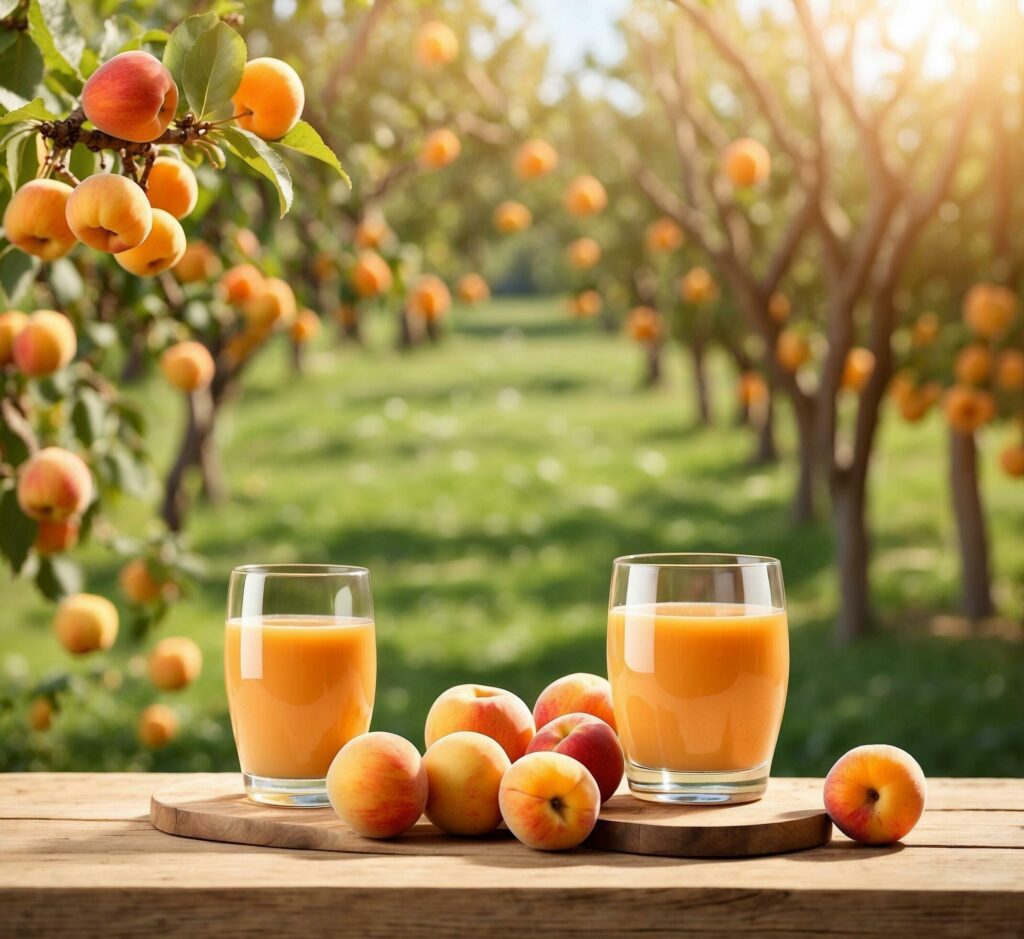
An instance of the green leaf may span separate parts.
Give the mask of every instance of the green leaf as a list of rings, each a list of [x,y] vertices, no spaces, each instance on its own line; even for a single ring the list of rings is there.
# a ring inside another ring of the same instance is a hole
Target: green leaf
[[[48,274],[49,285],[53,291],[60,305],[59,309],[64,309],[81,300],[84,294],[84,283],[81,275],[73,263],[68,258],[58,258],[51,263]]]
[[[91,388],[83,388],[72,410],[71,419],[77,438],[87,447],[91,447],[101,434],[106,413],[106,407],[100,395]]]
[[[326,144],[315,129],[305,121],[300,121],[287,134],[275,143],[323,162],[337,171],[345,181],[351,189],[351,180],[343,168],[337,156]]]
[[[0,495],[0,551],[7,559],[15,573],[19,572],[23,566],[36,537],[36,523],[21,512],[14,488],[7,488]]]
[[[42,121],[54,121],[59,118],[46,108],[41,97],[37,97],[26,105],[7,112],[0,119],[0,125],[6,125],[35,120]]]
[[[246,46],[240,35],[223,22],[199,36],[185,57],[182,74],[183,89],[190,108],[201,121],[227,105],[240,84],[246,59]]]
[[[226,127],[218,134],[227,147],[251,168],[273,183],[278,194],[282,218],[291,206],[293,195],[292,181],[286,165],[278,152],[256,135],[236,127]]]
[[[38,47],[27,34],[21,33],[0,55],[0,105],[10,109],[22,107],[37,96],[42,84],[44,70],[43,57]]]
[[[177,26],[171,34],[164,51],[163,62],[180,88],[182,84],[182,74],[185,58],[199,36],[215,27],[219,21],[218,16],[214,11],[188,17]]]
[[[28,14],[29,34],[41,52],[46,68],[80,78],[79,67],[85,45],[81,30],[65,0],[31,0]]]
[[[68,166],[72,174],[79,179],[83,179],[95,173],[97,168],[98,156],[95,152],[89,150],[83,145],[79,144],[72,148],[69,155]]]
[[[0,299],[5,307],[15,307],[24,294],[31,286],[40,266],[40,260],[33,256],[28,255],[13,247],[9,247],[0,254]]]
[[[80,569],[76,563],[67,557],[48,557],[41,559],[36,577],[36,583],[41,592],[49,599],[55,602],[80,591],[82,586],[82,577]]]

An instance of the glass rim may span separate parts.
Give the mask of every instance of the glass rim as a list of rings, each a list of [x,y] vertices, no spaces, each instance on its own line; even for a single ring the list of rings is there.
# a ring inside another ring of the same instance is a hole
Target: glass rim
[[[674,568],[706,569],[717,568],[745,568],[775,566],[782,567],[779,559],[767,556],[704,552],[656,552],[626,555],[615,558],[612,566],[644,566]]]
[[[321,577],[363,575],[369,575],[369,569],[365,567],[352,565],[295,563],[273,563],[269,564],[248,564],[232,567],[231,575],[255,575],[289,577]]]

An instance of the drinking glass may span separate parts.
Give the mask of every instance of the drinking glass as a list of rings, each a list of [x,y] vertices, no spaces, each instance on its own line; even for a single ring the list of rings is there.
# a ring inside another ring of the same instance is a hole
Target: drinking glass
[[[608,670],[615,716],[626,759],[626,777],[633,796],[652,801],[678,803],[722,803],[754,801],[765,793],[785,704],[789,666],[788,626],[780,561],[764,557],[716,554],[652,554],[621,557],[614,561],[610,592],[607,643]]]
[[[327,806],[326,775],[335,754],[348,740],[368,730],[374,701],[376,678],[375,633],[369,571],[363,567],[287,564],[238,566],[231,572],[225,632],[225,680],[231,722],[246,794],[256,802],[301,807]]]

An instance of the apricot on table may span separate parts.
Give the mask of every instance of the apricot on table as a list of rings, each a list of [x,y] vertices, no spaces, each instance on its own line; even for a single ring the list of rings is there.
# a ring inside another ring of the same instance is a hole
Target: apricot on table
[[[69,318],[62,313],[51,310],[37,310],[29,315],[13,339],[11,352],[15,366],[23,374],[30,377],[44,377],[52,374],[67,366],[73,359],[77,351],[77,339],[74,326]],[[16,319],[15,324],[22,321]]]
[[[353,287],[360,296],[369,298],[379,296],[389,291],[392,284],[392,273],[390,268],[381,256],[370,250],[361,251],[352,268],[350,277]]]
[[[147,660],[148,674],[154,686],[161,690],[180,690],[197,679],[202,669],[202,651],[192,638],[178,636],[162,639],[154,647]]]
[[[602,803],[613,795],[621,782],[624,770],[624,758],[619,740],[613,728],[607,722],[590,714],[580,712],[564,714],[541,726],[527,749],[527,753],[546,751],[561,753],[579,761],[589,770],[598,786]]]
[[[607,194],[604,187],[598,179],[591,175],[582,175],[573,179],[569,184],[566,190],[564,199],[567,210],[574,216],[589,216],[603,211],[607,204]]]
[[[601,260],[602,250],[597,241],[589,237],[581,237],[570,242],[566,250],[568,260],[571,266],[579,270],[587,270],[595,266]]]
[[[730,143],[723,151],[721,166],[723,174],[735,188],[745,188],[755,186],[767,180],[771,169],[771,160],[769,152],[763,144],[753,138],[740,138]]]
[[[23,513],[36,521],[59,521],[82,514],[92,500],[94,491],[92,476],[84,461],[75,453],[59,447],[46,447],[30,457],[22,467],[17,488],[17,501]]]
[[[81,94],[81,104],[87,118],[101,131],[114,137],[133,142],[146,142],[155,140],[165,131],[174,117],[178,102],[178,89],[168,69],[154,56],[139,49],[116,55],[98,68],[87,80]]]
[[[516,200],[506,200],[497,206],[494,212],[493,221],[495,227],[501,234],[513,234],[521,232],[529,228],[532,222],[532,214],[526,206]]]
[[[417,32],[414,44],[414,53],[418,62],[425,67],[443,66],[453,61],[459,53],[459,42],[455,32],[445,23],[438,21],[428,21],[421,26]]]
[[[428,748],[423,758],[428,780],[428,795],[425,812],[431,822],[445,833],[468,836],[480,835],[493,831],[502,821],[498,797],[502,777],[512,764],[499,743],[487,736],[476,732],[460,731],[440,738]]]
[[[53,260],[67,254],[76,243],[75,235],[69,226],[66,213],[68,200],[73,190],[69,185],[55,180],[39,179],[26,183],[15,192],[4,211],[2,224],[6,238],[19,250],[46,260]]]
[[[513,763],[523,755],[535,732],[535,724],[529,708],[519,697],[504,689],[488,686],[464,684],[449,688],[435,700],[428,713],[425,726],[425,741],[428,748],[444,736],[459,731],[471,731],[484,734],[496,740]]]
[[[80,593],[66,597],[58,604],[55,615],[54,625],[58,641],[71,654],[80,655],[99,650],[108,650],[116,640],[119,627],[118,609],[107,599],[99,595]]]
[[[652,253],[667,253],[678,249],[685,242],[685,236],[681,227],[672,219],[666,216],[658,219],[649,224],[645,233],[645,243],[648,251]]]
[[[598,786],[588,769],[577,760],[558,752],[541,751],[527,754],[513,764],[503,777],[499,792],[499,803],[503,820],[518,840],[532,848],[540,850],[564,850],[577,846],[589,836],[595,826],[601,804]]]
[[[542,177],[550,173],[558,166],[558,153],[550,143],[542,139],[534,138],[524,142],[517,150],[515,159],[516,173],[521,179],[534,179]]]
[[[66,552],[74,548],[78,541],[81,521],[77,516],[71,516],[65,519],[53,521],[42,521],[38,522],[34,547],[37,553],[44,558]]]
[[[165,210],[179,220],[190,214],[195,208],[198,198],[198,184],[193,171],[183,160],[162,156],[155,160],[149,174],[147,182],[146,195],[152,207]]]
[[[196,341],[184,341],[176,344],[165,350],[160,359],[161,370],[169,383],[180,390],[191,393],[209,386],[215,374],[215,364],[211,354],[205,345]]]
[[[345,744],[335,757],[328,771],[326,782],[328,797],[335,812],[342,821],[360,835],[371,838],[389,838],[398,836],[413,826],[422,816],[428,797],[428,781],[427,772],[419,753],[408,740],[388,732],[371,732],[354,737]]]
[[[179,728],[179,722],[174,710],[162,704],[152,704],[145,708],[141,713],[138,725],[138,734],[140,742],[149,749],[160,749],[166,746],[177,736]]]
[[[181,259],[187,247],[186,238],[180,223],[169,213],[160,209],[152,209],[152,228],[149,234],[141,244],[115,255],[115,259],[119,265],[130,273],[143,277],[154,276],[175,266]]]
[[[218,286],[218,291],[225,301],[234,305],[245,304],[259,289],[263,285],[264,277],[258,268],[251,264],[246,263],[231,267],[221,276]]]
[[[120,253],[140,245],[148,238],[154,225],[155,213],[140,186],[129,178],[111,173],[98,173],[83,180],[71,192],[66,205],[66,217],[69,228],[80,241],[98,250],[110,253]]]
[[[209,244],[204,241],[195,241],[187,244],[181,258],[173,268],[173,272],[176,279],[183,284],[211,281],[221,271],[221,261]]]
[[[431,132],[424,140],[420,155],[420,161],[423,166],[429,169],[439,169],[447,166],[456,160],[461,151],[461,144],[457,135],[448,128],[438,128]]]
[[[490,298],[490,288],[483,276],[478,273],[471,272],[464,275],[457,281],[456,293],[463,302],[473,304],[485,301]]]
[[[588,713],[604,721],[615,731],[616,725],[611,696],[610,685],[606,678],[592,673],[573,673],[555,680],[545,687],[538,697],[533,710],[533,718],[538,729],[557,718],[570,713]]]
[[[273,57],[260,57],[246,63],[240,83],[232,98],[238,126],[268,140],[275,140],[284,136],[294,127],[301,117],[305,99],[304,88],[297,72],[287,63]]]

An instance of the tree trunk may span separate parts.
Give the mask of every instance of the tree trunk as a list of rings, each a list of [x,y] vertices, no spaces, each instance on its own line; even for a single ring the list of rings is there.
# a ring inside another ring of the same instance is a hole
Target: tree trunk
[[[712,419],[711,406],[706,372],[705,343],[703,339],[694,339],[689,344],[698,412],[698,421],[701,426],[710,426]]]
[[[754,464],[760,466],[777,463],[778,455],[775,441],[774,426],[774,404],[772,395],[770,394],[755,422],[757,426],[757,445],[753,460]]]
[[[964,434],[950,431],[950,470],[952,497],[957,529],[962,568],[962,608],[965,615],[972,619],[979,619],[993,615],[994,609],[991,593],[988,534],[979,487],[976,440],[973,434]]]
[[[440,338],[440,332],[436,320],[432,318],[425,320],[424,329],[424,333],[431,344],[437,344]]]
[[[138,332],[132,335],[127,355],[121,371],[120,381],[125,384],[132,384],[141,379],[145,369],[145,332]]]
[[[791,509],[791,515],[794,522],[801,524],[811,521],[815,515],[815,492],[817,455],[814,434],[815,425],[813,409],[808,408],[794,407],[794,414],[797,426],[798,462],[799,469],[797,487]]]
[[[199,453],[201,434],[193,398],[191,394],[186,398],[187,406],[185,427],[176,459],[170,470],[166,481],[161,511],[161,515],[169,530],[173,532],[181,531],[186,510],[184,484],[187,471],[197,461]]]
[[[302,343],[290,340],[290,357],[293,374],[297,375],[302,375],[304,371],[304,348]]]
[[[214,437],[214,423],[212,420],[200,428],[200,438],[198,444],[198,464],[201,476],[201,492],[205,501],[211,504],[218,504],[224,501],[226,494],[226,487],[222,468]]]
[[[162,517],[170,531],[182,531],[188,506],[188,498],[185,489],[186,476],[190,468],[196,467],[200,474],[200,493],[210,504],[224,501],[226,490],[223,474],[216,448],[214,435],[216,412],[224,389],[211,386],[211,394],[200,392],[187,396],[185,427],[176,459],[167,477],[161,511]]]
[[[411,349],[417,342],[418,337],[416,335],[413,322],[407,310],[403,308],[399,310],[398,314],[396,344],[396,348],[403,350]]]
[[[835,637],[840,644],[847,644],[869,632],[872,622],[871,617],[868,570],[869,546],[866,519],[866,473],[858,472],[855,465],[834,480],[832,489],[833,516],[836,535],[836,561],[839,575],[840,601],[836,624]]]
[[[657,340],[645,343],[645,369],[642,381],[642,388],[653,388],[659,386],[662,380],[662,344]]]

